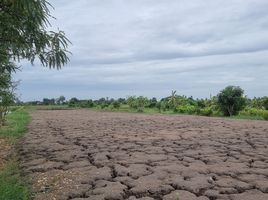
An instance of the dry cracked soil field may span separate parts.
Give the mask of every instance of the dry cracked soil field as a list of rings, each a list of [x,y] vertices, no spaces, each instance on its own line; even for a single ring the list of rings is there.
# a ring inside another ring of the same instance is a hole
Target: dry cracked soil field
[[[28,133],[20,144],[19,153],[22,169],[33,185],[34,200],[119,200],[123,199],[132,200],[248,200],[268,200],[268,122],[261,121],[232,120],[192,116],[173,116],[104,112],[98,112],[87,110],[57,110],[52,111],[37,111],[32,114],[33,119],[29,127]]]

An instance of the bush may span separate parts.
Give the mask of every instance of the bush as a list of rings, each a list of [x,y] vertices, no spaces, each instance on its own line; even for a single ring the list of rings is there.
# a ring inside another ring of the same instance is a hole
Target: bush
[[[130,108],[135,109],[137,109],[136,98],[135,96],[130,96],[129,98],[128,96],[127,103],[128,104]]]
[[[264,119],[267,120],[268,120],[268,112],[265,112],[263,116]]]
[[[197,110],[195,106],[191,105],[181,105],[176,107],[176,112],[188,114],[193,114],[197,112]]]
[[[115,109],[119,109],[120,107],[120,102],[119,101],[115,101],[112,103],[112,107]]]
[[[70,99],[68,103],[68,106],[71,107],[76,107],[79,102],[80,101],[76,98],[74,97]]]
[[[241,114],[239,115],[246,116],[261,117],[262,117],[266,120],[268,120],[268,111],[262,109],[250,108],[246,108],[238,114]]]
[[[268,109],[268,97],[266,96],[267,97],[263,97],[263,103],[262,101],[263,106],[267,111]]]
[[[100,106],[101,108],[102,109],[109,107],[109,104],[104,102],[103,103],[102,102]]]
[[[140,96],[138,97],[132,96],[127,99],[127,104],[128,104],[130,108],[135,109],[137,109],[138,112],[143,112],[145,107],[147,107],[149,105],[149,101],[146,97]]]
[[[81,101],[79,104],[80,107],[85,108],[90,108],[94,107],[94,102],[91,100],[84,100],[86,101]]]
[[[209,107],[207,108],[200,109],[200,115],[207,116],[212,116],[213,112],[213,110]]]
[[[165,101],[161,101],[160,104],[160,110],[166,111],[168,108],[168,103]]]
[[[263,116],[265,111],[265,110],[254,108],[245,108],[242,112],[241,110],[239,114],[241,115],[248,116]]]

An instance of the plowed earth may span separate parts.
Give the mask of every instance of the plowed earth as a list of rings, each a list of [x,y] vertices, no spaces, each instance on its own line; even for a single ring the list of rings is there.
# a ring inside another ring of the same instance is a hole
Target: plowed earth
[[[119,200],[123,199],[134,200],[224,200],[268,200],[268,122],[261,121],[232,120],[192,116],[172,116],[101,112],[85,110],[60,110],[55,111],[37,111],[32,114],[33,119],[29,127],[29,132],[20,144],[19,153],[23,171],[31,180],[36,200]]]

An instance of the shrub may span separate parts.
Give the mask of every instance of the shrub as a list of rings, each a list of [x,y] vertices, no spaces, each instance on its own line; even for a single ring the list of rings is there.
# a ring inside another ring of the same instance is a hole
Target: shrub
[[[168,103],[165,101],[161,101],[160,104],[160,110],[166,111],[168,108]]]
[[[149,101],[146,97],[140,96],[138,97],[132,96],[128,98],[127,101],[128,104],[130,108],[137,109],[138,112],[143,112],[145,107],[149,105]]]
[[[129,98],[128,96],[127,103],[128,104],[130,108],[135,109],[137,109],[136,98],[135,96],[130,96]]]
[[[191,114],[197,113],[196,112],[197,110],[195,106],[191,105],[181,105],[176,107],[176,111],[180,113]]]
[[[138,112],[143,112],[145,107],[149,104],[149,102],[147,98],[142,96],[139,96],[136,100],[137,108]]]
[[[200,115],[207,116],[212,116],[213,112],[213,110],[209,107],[201,109],[200,110]]]
[[[247,108],[249,107],[246,108],[239,113],[240,115],[249,116],[263,116],[264,112],[264,110],[255,108]]]
[[[154,96],[153,98],[149,100],[148,106],[149,108],[153,108],[156,107],[157,103],[158,103],[156,98]]]
[[[112,107],[115,109],[119,109],[120,107],[120,102],[119,101],[115,101],[112,103]]]
[[[268,111],[262,109],[250,108],[249,107],[245,108],[243,111],[242,110],[239,114],[243,116],[247,116],[260,117],[265,118],[263,119],[268,120]]]
[[[94,107],[94,104],[92,100],[83,100],[85,101],[81,101],[79,104],[80,107],[85,108],[90,108]]]
[[[267,97],[263,97],[262,103],[264,108],[267,110],[268,110],[268,97],[266,96]]]
[[[80,101],[76,98],[74,97],[70,99],[68,103],[68,106],[71,107],[76,107],[79,102]]]
[[[155,107],[157,108],[160,113],[161,110],[161,102],[157,102]]]
[[[263,116],[264,119],[267,120],[268,120],[268,112],[265,112]]]
[[[104,102],[100,104],[101,109],[107,108],[109,105],[110,104]]]

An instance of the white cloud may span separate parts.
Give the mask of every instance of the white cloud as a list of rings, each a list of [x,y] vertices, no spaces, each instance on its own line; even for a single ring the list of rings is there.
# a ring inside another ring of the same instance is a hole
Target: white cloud
[[[210,93],[214,93],[229,84],[234,84],[242,86],[250,96],[260,96],[268,94],[267,86],[268,80],[264,74],[268,74],[268,1],[264,0],[208,0],[204,1],[192,0],[187,1],[169,0],[80,0],[74,1],[50,0],[56,9],[52,13],[58,20],[52,22],[54,26],[64,30],[73,44],[70,48],[73,54],[69,65],[60,71],[49,71],[38,66],[34,67],[25,66],[22,72],[18,73],[16,77],[22,80],[20,90],[23,99],[27,100],[47,96],[60,95],[97,98],[103,96],[110,96],[117,97],[132,94],[140,94],[160,97],[168,94],[172,89],[176,89],[180,92],[198,97],[207,97]]]

